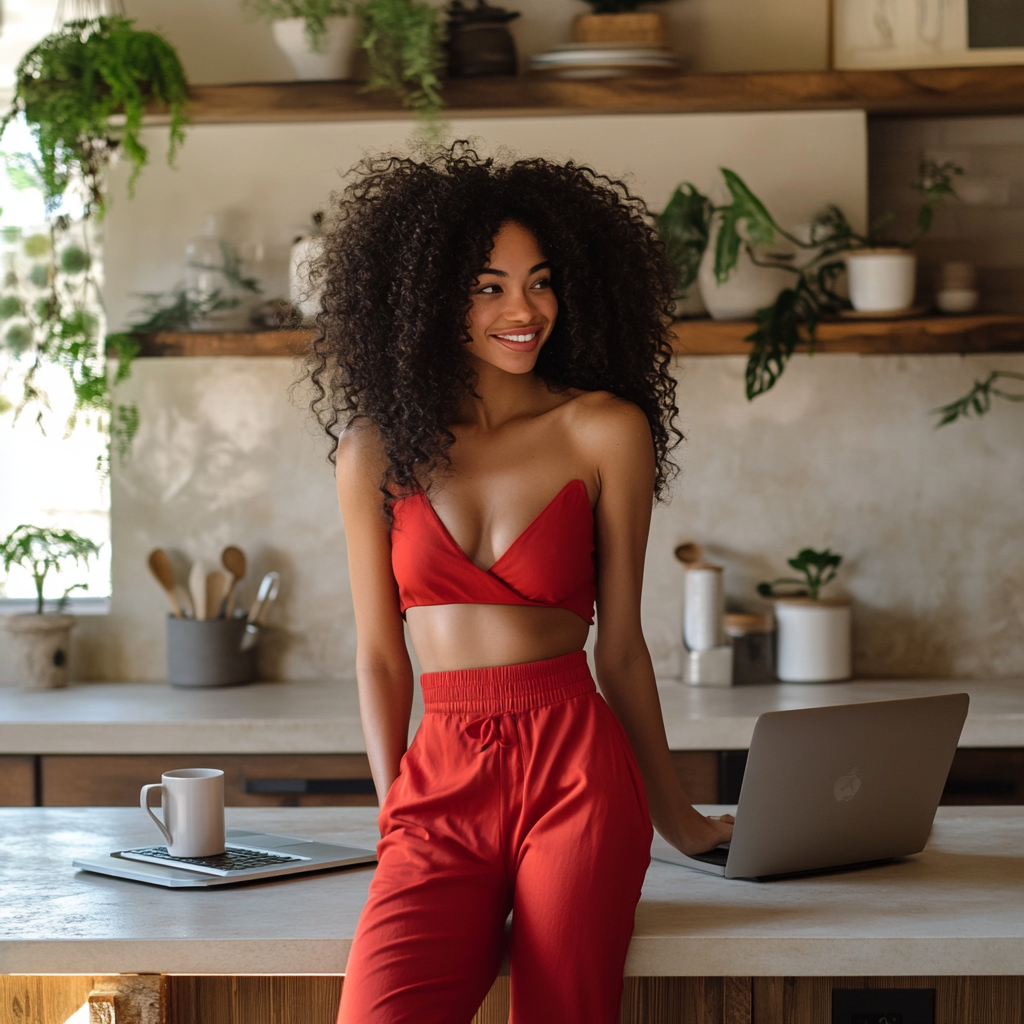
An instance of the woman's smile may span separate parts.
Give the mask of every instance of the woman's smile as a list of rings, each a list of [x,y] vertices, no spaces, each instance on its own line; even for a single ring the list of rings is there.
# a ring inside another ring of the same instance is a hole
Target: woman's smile
[[[525,352],[531,352],[536,348],[542,329],[539,325],[513,330],[493,333],[492,336],[499,342],[514,351]]]

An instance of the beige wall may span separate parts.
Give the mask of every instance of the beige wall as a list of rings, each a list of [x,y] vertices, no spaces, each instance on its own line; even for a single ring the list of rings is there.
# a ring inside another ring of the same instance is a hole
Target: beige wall
[[[828,66],[828,0],[671,0],[647,8],[662,11],[668,18],[673,46],[688,58],[691,71],[820,70]],[[245,20],[238,0],[145,0],[126,0],[126,10],[143,27],[161,29],[178,49],[191,81],[201,84],[291,79],[290,67],[274,45],[268,25]],[[572,18],[590,9],[580,0],[505,0],[503,5],[522,14],[511,26],[521,59],[569,40]]]

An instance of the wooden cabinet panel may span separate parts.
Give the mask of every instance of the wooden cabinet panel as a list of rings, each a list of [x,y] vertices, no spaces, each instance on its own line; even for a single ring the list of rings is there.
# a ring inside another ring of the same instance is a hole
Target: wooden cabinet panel
[[[719,802],[719,760],[717,752],[709,751],[672,751],[672,758],[676,772],[683,784],[692,803],[714,804]]]
[[[0,757],[0,806],[15,807],[34,806],[36,801],[35,786],[35,757],[27,755],[23,756],[6,755]]]
[[[941,801],[945,805],[1024,805],[1024,749],[968,749],[957,749]]]
[[[189,755],[45,756],[41,757],[42,799],[43,806],[137,806],[142,785],[159,782],[162,772],[185,767],[219,768],[225,772],[225,801],[227,806],[373,806],[378,802],[370,781],[369,760],[362,754],[345,755]]]

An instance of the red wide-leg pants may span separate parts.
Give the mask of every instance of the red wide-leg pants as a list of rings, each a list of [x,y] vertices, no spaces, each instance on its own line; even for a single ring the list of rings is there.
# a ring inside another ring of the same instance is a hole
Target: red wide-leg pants
[[[651,845],[652,831],[641,778],[623,728],[597,692],[582,651],[545,661],[497,668],[424,674],[421,678],[426,714],[380,812],[379,862],[349,957],[338,1024],[468,1024],[497,976],[505,949],[504,926],[510,910],[511,1024],[612,1024],[618,1017],[624,964]]]

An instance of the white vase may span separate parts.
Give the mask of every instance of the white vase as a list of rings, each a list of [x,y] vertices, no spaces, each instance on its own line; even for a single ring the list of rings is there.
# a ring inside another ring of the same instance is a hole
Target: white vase
[[[8,617],[6,625],[11,638],[16,683],[23,688],[30,689],[60,688],[67,685],[70,632],[75,623],[74,616],[55,614],[21,614]]]
[[[291,63],[297,79],[322,81],[326,80],[347,79],[352,77],[352,61],[356,35],[356,20],[353,16],[327,18],[327,35],[324,41],[324,52],[319,53],[311,51],[304,19],[296,18],[273,21],[272,29],[275,42]]]
[[[837,681],[850,678],[852,673],[851,658],[851,607],[846,601],[812,600],[805,598],[784,598],[776,600],[777,636],[777,676],[783,682],[808,683]]]
[[[745,248],[741,248],[737,263],[727,280],[721,284],[715,279],[714,269],[716,232],[713,231],[701,261],[698,273],[698,283],[702,300],[710,316],[716,320],[750,320],[758,309],[772,305],[781,291],[796,280],[796,276],[782,269],[757,266],[751,260]]]
[[[303,323],[310,324],[319,312],[321,307],[326,281],[322,278],[314,284],[311,279],[312,263],[316,261],[323,252],[324,235],[301,236],[292,246],[289,265],[289,299],[291,304]]]
[[[854,250],[846,255],[850,301],[856,311],[871,313],[902,312],[912,307],[915,293],[916,258],[913,254],[901,249]]]

